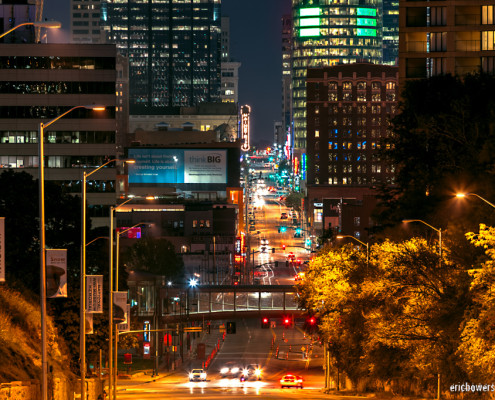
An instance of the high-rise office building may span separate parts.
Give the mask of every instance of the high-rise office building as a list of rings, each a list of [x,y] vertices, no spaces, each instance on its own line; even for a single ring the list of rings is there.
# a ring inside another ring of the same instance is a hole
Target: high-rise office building
[[[100,10],[101,0],[71,0],[70,21],[70,37],[71,43],[102,43],[105,38],[101,35],[100,26]]]
[[[357,2],[346,0],[335,2],[327,0],[293,0],[292,12],[293,18],[292,89],[292,106],[294,129],[294,148],[304,148],[306,144],[306,71],[307,67],[330,66],[340,64],[348,64],[363,61],[378,63],[382,63],[382,30],[380,16],[382,5],[382,0],[368,0]]]
[[[94,104],[107,105],[106,111],[93,111],[82,108],[75,109],[45,130],[45,179],[56,182],[68,192],[76,194],[81,193],[81,183],[84,170],[98,167],[108,161],[116,158],[116,122],[115,113],[116,93],[116,49],[113,45],[51,44],[0,44],[0,174],[4,168],[27,172],[37,177],[39,164],[38,147],[38,129],[41,122],[47,123],[73,107]],[[110,163],[87,181],[88,214],[92,219],[95,226],[108,224],[109,206],[115,204],[117,193],[117,167]]]
[[[399,34],[399,0],[383,0],[383,64],[390,65],[398,65]]]
[[[282,124],[277,131],[281,131],[276,136],[277,138],[276,143],[282,146],[285,145],[288,132],[292,132],[291,126],[292,116],[291,108],[292,106],[291,86],[292,82],[291,68],[292,46],[292,15],[284,15],[282,18],[282,103],[281,101],[282,109]]]
[[[454,0],[447,2],[439,0],[431,1],[411,1],[401,0],[399,4],[400,12],[399,72],[401,83],[408,79],[425,78],[442,74],[463,75],[474,72],[495,73],[495,1],[477,0],[472,0],[468,3],[458,0]]]
[[[0,32],[6,32],[9,30],[22,23],[35,21],[35,16],[36,12],[34,0],[0,0]],[[0,43],[35,43],[35,28],[31,25],[18,28],[7,35],[0,39]]]
[[[169,0],[138,2],[130,0],[103,1],[101,5],[101,21],[108,41],[117,45],[118,52],[129,58],[130,114],[143,114],[166,113],[167,108],[186,106],[194,106],[200,103],[220,100],[221,16],[221,0],[184,1],[180,0]]]
[[[241,63],[233,60],[230,53],[230,18],[224,15],[221,19],[221,102],[228,102],[237,104],[239,96],[238,90],[239,86],[239,70]]]

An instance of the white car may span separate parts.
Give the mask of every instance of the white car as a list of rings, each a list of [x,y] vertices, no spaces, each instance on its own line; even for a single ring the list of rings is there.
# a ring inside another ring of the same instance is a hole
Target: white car
[[[207,376],[206,372],[202,369],[193,369],[189,374],[189,381],[206,381],[206,376]]]

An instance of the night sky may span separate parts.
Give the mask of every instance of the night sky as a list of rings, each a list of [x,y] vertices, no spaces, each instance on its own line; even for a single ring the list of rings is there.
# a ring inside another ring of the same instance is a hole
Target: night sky
[[[239,100],[241,105],[247,104],[251,106],[252,141],[266,139],[270,141],[273,139],[273,121],[281,119],[281,15],[290,13],[291,0],[222,0],[222,15],[230,17],[231,37],[231,55],[235,61],[241,61],[239,89]],[[54,30],[48,33],[48,42],[69,42],[70,2],[57,0],[44,0],[44,18],[62,21],[62,30]]]

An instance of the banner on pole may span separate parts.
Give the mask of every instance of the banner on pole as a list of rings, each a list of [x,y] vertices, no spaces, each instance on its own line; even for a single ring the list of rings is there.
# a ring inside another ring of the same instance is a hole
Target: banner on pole
[[[5,217],[0,217],[0,282],[4,282],[5,280]]]
[[[126,320],[127,306],[127,291],[113,291],[113,318],[114,324],[118,324],[122,323]]]
[[[117,327],[118,331],[121,332],[125,332],[130,331],[130,304],[126,304],[126,314],[125,316],[126,318],[124,322],[118,324]]]
[[[93,314],[91,313],[86,313],[85,324],[85,333],[88,334],[94,334],[94,321]]]
[[[67,249],[46,249],[46,289],[47,291],[46,296],[49,298],[67,297]]]
[[[103,275],[86,275],[86,313],[103,313]]]

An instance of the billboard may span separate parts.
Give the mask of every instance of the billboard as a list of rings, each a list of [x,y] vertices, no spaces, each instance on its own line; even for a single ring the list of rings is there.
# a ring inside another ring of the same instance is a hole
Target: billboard
[[[133,164],[129,164],[128,169],[128,174],[129,184],[197,184],[212,183],[227,184],[227,151],[218,149],[168,149],[146,148],[132,148],[128,150],[128,157],[137,161]]]

